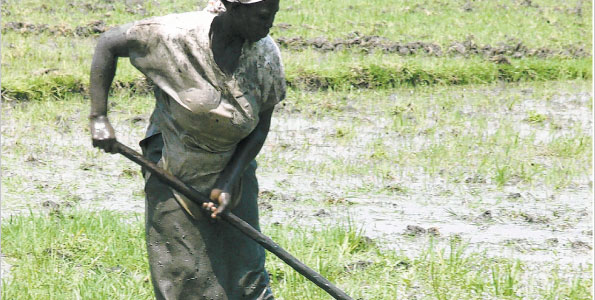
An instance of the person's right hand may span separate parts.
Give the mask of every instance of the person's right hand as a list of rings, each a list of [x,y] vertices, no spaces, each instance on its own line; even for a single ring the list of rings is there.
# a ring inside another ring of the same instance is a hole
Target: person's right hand
[[[92,117],[90,120],[90,129],[92,138],[92,142],[93,146],[102,149],[108,153],[116,153],[116,150],[114,146],[116,141],[115,132],[107,117],[108,116],[100,115],[101,116]]]
[[[232,202],[233,197],[227,188],[219,189],[221,188],[215,188],[211,190],[210,198],[211,202],[203,203],[203,208],[207,211],[211,211],[211,218],[218,219],[219,215],[237,206],[240,199],[239,197],[236,197],[236,202]],[[218,206],[214,205],[218,204]]]

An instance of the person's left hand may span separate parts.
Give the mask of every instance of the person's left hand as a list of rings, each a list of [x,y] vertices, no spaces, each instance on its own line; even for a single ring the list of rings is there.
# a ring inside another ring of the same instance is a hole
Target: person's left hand
[[[210,217],[214,219],[218,218],[218,215],[224,212],[228,209],[235,207],[239,203],[232,203],[233,198],[230,192],[226,189],[215,188],[211,190],[210,198],[212,202],[204,203],[203,208],[207,210],[212,212]],[[235,201],[239,202],[239,198]],[[216,206],[217,202],[219,204]]]

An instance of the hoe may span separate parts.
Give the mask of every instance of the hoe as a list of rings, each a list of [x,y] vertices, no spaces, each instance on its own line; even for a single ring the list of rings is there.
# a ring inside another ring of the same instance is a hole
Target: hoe
[[[336,299],[345,300],[352,300],[352,298],[321,275],[294,257],[268,237],[256,230],[246,222],[241,219],[229,211],[226,211],[220,214],[221,219],[225,221],[278,257],[299,273],[314,283],[330,295]],[[207,198],[191,187],[187,185],[171,174],[150,161],[132,149],[116,141],[114,146],[117,152],[134,162],[150,171],[153,175],[157,176],[160,180],[192,200],[197,206],[202,207],[202,204],[209,201]]]

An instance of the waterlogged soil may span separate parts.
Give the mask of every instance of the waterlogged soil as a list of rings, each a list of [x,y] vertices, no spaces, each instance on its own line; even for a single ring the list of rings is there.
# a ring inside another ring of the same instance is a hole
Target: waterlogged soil
[[[490,177],[470,176],[461,182],[452,182],[438,175],[429,175],[422,170],[396,166],[404,175],[388,181],[379,177],[375,170],[354,175],[319,172],[300,168],[299,164],[331,162],[340,159],[359,159],[372,150],[367,145],[381,137],[386,147],[398,147],[407,141],[395,134],[387,133],[386,124],[390,122],[382,111],[351,101],[340,107],[340,112],[319,114],[305,111],[287,98],[288,103],[277,110],[267,142],[259,158],[259,169],[261,222],[266,225],[289,224],[313,229],[336,225],[356,227],[372,241],[386,249],[393,249],[414,258],[432,242],[438,247],[446,247],[452,238],[460,239],[469,244],[468,251],[484,253],[488,256],[520,259],[535,278],[546,278],[555,267],[564,270],[560,275],[569,278],[590,278],[588,266],[592,266],[593,231],[592,172],[576,179],[563,188],[555,189],[544,184],[527,184],[511,182],[500,188]],[[104,209],[140,213],[144,212],[143,180],[136,165],[119,156],[104,154],[91,148],[85,120],[88,109],[82,104],[70,109],[49,121],[53,125],[42,135],[31,121],[23,122],[24,115],[17,112],[19,106],[28,103],[2,103],[2,217],[5,222],[13,215],[37,211],[56,215],[69,208],[100,210]],[[489,98],[503,90],[517,90],[521,98],[512,117],[518,119],[522,132],[546,139],[551,135],[549,127],[537,129],[523,122],[528,111],[543,113],[557,120],[558,134],[563,135],[577,131],[593,132],[592,93],[588,85],[559,85],[561,91],[546,102],[532,87],[513,85],[491,86],[480,90]],[[150,108],[146,114],[128,115],[113,109],[112,118],[120,141],[135,147],[144,134]],[[352,128],[358,147],[332,138],[340,134],[338,128]],[[408,97],[415,102],[416,93],[397,93],[391,97]],[[289,161],[297,167],[279,165],[278,161]],[[413,142],[423,144],[427,137],[419,136]]]
[[[305,39],[301,37],[281,37],[276,39],[281,47],[297,51],[309,48],[325,52],[330,51],[340,51],[346,49],[353,49],[366,52],[380,51],[386,53],[394,53],[404,56],[408,55],[423,54],[432,56],[455,55],[460,55],[464,56],[473,55],[478,55],[489,58],[500,63],[506,63],[506,61],[498,56],[507,56],[512,58],[535,57],[540,57],[542,58],[556,56],[577,57],[584,57],[588,56],[589,51],[582,46],[569,46],[564,49],[551,49],[546,47],[531,49],[524,45],[522,41],[512,39],[493,45],[486,44],[482,45],[477,44],[472,37],[468,37],[466,41],[456,41],[444,47],[434,42],[425,42],[421,41],[407,42],[395,42],[385,37],[364,35],[354,32],[343,38],[331,40],[325,37],[320,37],[309,39]]]
[[[377,51],[395,54],[403,56],[420,54],[432,56],[461,56],[478,55],[498,63],[510,63],[509,58],[537,57],[544,58],[559,56],[573,58],[589,57],[592,52],[583,45],[569,45],[564,48],[558,49],[545,47],[535,48],[529,48],[520,40],[512,38],[494,45],[487,44],[479,45],[471,35],[464,41],[455,41],[447,45],[442,46],[435,42],[420,41],[404,42],[395,42],[388,38],[374,35],[365,35],[357,32],[353,32],[342,38],[330,39],[323,36],[308,39],[301,37],[279,37],[275,38],[280,47],[295,51],[302,51],[306,49],[312,49],[324,52],[340,51],[349,49],[367,53]],[[2,32],[17,32],[23,34],[47,34],[61,36],[71,36],[86,37],[103,33],[109,28],[103,20],[96,20],[84,25],[77,26],[73,28],[63,25],[37,24],[16,21],[8,22],[2,26]],[[285,22],[275,25],[282,30],[293,26]]]
[[[263,191],[261,202],[267,223],[293,223],[317,227],[341,223],[361,227],[365,235],[386,246],[413,256],[428,245],[429,238],[443,244],[451,238],[461,238],[468,242],[472,251],[485,251],[487,255],[517,258],[523,261],[548,264],[558,263],[576,266],[592,264],[593,192],[592,181],[587,177],[573,181],[569,186],[558,190],[539,184],[532,186],[512,181],[499,188],[493,180],[476,175],[470,176],[460,183],[452,183],[439,176],[430,176],[418,170],[410,170],[393,182],[388,183],[373,176],[334,176],[320,180],[317,174],[268,174],[261,172],[260,180]],[[291,150],[279,155],[298,156],[304,143],[308,145],[308,161],[325,161],[350,159],[361,159],[363,153],[370,151],[369,147],[345,147],[324,141],[337,134],[336,128],[347,128],[365,112],[350,107],[352,111],[337,119],[307,119],[292,114],[276,118],[269,140]],[[542,113],[560,121],[558,136],[578,130],[593,132],[593,117],[589,104],[592,100],[592,93],[588,88],[556,96],[548,102],[532,98],[533,90],[515,87],[527,95],[513,119],[517,119],[521,136],[534,135],[537,143],[553,137],[550,129],[537,130],[525,120],[527,111]],[[357,125],[358,135],[356,144],[368,145],[380,136],[388,147],[399,147],[403,139],[385,134],[388,121],[372,113]],[[497,89],[484,91],[488,97],[497,93]],[[424,144],[425,137],[416,137],[416,143]],[[368,189],[372,191],[381,190],[385,193],[359,192]]]

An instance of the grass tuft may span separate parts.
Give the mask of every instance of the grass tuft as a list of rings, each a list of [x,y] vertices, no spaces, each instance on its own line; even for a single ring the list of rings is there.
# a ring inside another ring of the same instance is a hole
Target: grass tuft
[[[304,68],[302,64],[292,66],[293,61],[290,57],[286,73],[289,86],[310,90],[315,89],[327,89],[342,90],[354,88],[379,89],[395,88],[401,86],[455,85],[482,84],[498,82],[541,81],[571,79],[592,79],[591,58],[567,60],[561,59],[539,59],[531,58],[515,60],[511,65],[497,64],[477,59],[470,59],[462,60],[438,58],[425,58],[397,63],[393,59],[393,63],[362,65],[357,64],[348,65],[334,64],[334,68],[326,68],[316,65],[308,69]]]
[[[84,83],[78,78],[72,75],[43,75],[43,76],[24,78],[25,77],[15,78],[11,78],[8,82],[3,82],[2,93],[2,97],[9,101],[13,100],[26,101],[40,99],[46,99],[50,100],[61,99],[72,93],[85,93],[87,89]]]
[[[9,257],[12,265],[8,278],[3,278],[2,299],[147,299],[152,297],[152,289],[149,281],[142,223],[139,217],[127,217],[113,212],[103,211],[98,213],[76,212],[47,215],[14,216],[3,220],[2,249],[4,256]]]
[[[352,226],[332,226],[319,230],[309,230],[289,225],[267,226],[264,231],[291,253],[356,298],[371,299],[408,299],[414,296],[419,299],[526,299],[590,299],[591,281],[576,279],[566,281],[560,278],[556,267],[540,285],[526,280],[525,266],[516,260],[486,257],[484,253],[472,252],[460,238],[452,237],[447,248],[437,247],[431,237],[428,247],[416,257],[411,258],[380,247]],[[143,223],[138,215],[132,217],[112,212],[64,211],[59,214],[14,216],[4,221],[2,238],[3,254],[11,265],[8,276],[2,278],[2,299],[149,299],[153,297],[149,276],[144,242]],[[325,293],[275,257],[268,255],[267,265],[276,297],[282,299],[331,299]]]

